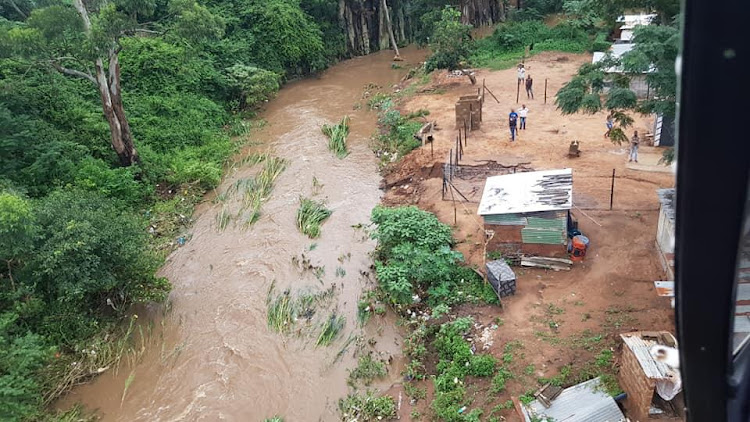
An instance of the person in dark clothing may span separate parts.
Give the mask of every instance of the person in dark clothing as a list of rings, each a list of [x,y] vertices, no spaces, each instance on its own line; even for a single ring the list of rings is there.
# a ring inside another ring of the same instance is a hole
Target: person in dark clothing
[[[527,99],[529,98],[534,99],[533,88],[532,90],[533,84],[533,80],[531,76],[532,75],[528,75],[525,81],[526,92],[527,94]]]
[[[518,115],[513,108],[511,111],[509,115],[509,126],[511,137],[511,142],[515,141],[516,134],[517,130]]]

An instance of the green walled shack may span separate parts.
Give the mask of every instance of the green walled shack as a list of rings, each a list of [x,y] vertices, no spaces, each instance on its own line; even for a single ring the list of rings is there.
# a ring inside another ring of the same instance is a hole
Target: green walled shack
[[[489,239],[486,252],[499,252],[505,255],[520,255],[550,257],[567,257],[567,251],[569,215],[572,204],[573,181],[571,169],[559,169],[555,170],[535,171],[487,177],[478,212],[483,220],[485,230]]]

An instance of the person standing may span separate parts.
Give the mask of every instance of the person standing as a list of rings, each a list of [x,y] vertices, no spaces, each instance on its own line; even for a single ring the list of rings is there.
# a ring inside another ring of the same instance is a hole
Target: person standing
[[[529,111],[525,104],[522,104],[522,108],[518,110],[518,114],[520,118],[520,125],[519,130],[525,130],[526,128],[526,120],[528,112]]]
[[[610,133],[614,125],[614,121],[612,116],[613,115],[609,114],[606,120],[606,124],[607,130],[604,135],[605,139],[610,137]]]
[[[532,90],[533,84],[533,80],[530,74],[526,77],[525,86],[527,95],[527,99],[534,99],[533,88]]]
[[[519,64],[517,72],[518,84],[521,85],[525,82],[524,81],[526,73],[525,68],[523,64]]]
[[[515,139],[517,131],[517,127],[518,115],[513,108],[511,111],[509,115],[509,126],[511,137],[511,142],[515,141]]]
[[[629,162],[635,161],[634,162],[638,163],[638,150],[640,142],[637,131],[634,131],[634,136],[631,138],[630,145]]]

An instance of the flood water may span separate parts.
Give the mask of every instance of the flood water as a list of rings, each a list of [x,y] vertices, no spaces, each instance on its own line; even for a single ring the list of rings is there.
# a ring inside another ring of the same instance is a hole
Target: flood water
[[[363,87],[370,82],[389,88],[403,77],[407,69],[391,69],[392,53],[387,51],[342,62],[319,76],[287,84],[262,114],[268,126],[251,134],[251,139],[263,143],[259,148],[290,161],[278,180],[269,200],[262,207],[262,218],[248,229],[230,223],[224,231],[217,230],[216,216],[223,205],[207,201],[199,207],[187,243],[170,255],[160,274],[172,281],[171,310],[164,318],[163,329],[152,335],[149,347],[138,364],[105,373],[91,383],[75,389],[61,401],[62,406],[81,401],[88,409],[96,409],[104,421],[259,421],[277,414],[289,421],[338,421],[337,400],[347,394],[347,371],[357,364],[351,350],[334,363],[347,337],[362,333],[356,322],[357,299],[370,281],[366,275],[371,265],[370,253],[375,245],[356,224],[368,224],[370,212],[380,199],[378,164],[367,143],[374,132],[376,116],[362,99]],[[275,281],[277,290],[320,291],[336,283],[333,306],[347,321],[343,335],[330,347],[314,347],[316,333],[284,336],[267,328],[266,299],[269,287]],[[312,241],[298,232],[295,223],[300,196],[311,197],[314,177],[323,185],[316,198],[325,199],[334,214],[322,227],[321,237]],[[327,139],[321,133],[320,124],[337,122],[346,114],[352,116],[349,139],[350,155],[341,161],[327,150]],[[373,321],[366,329],[378,338],[378,348],[396,354],[400,351],[398,334],[388,321]],[[313,265],[326,267],[320,282],[311,272],[301,273],[291,259],[304,253]],[[230,170],[219,192],[238,180],[253,175],[259,166]],[[409,64],[424,58],[424,52],[409,48],[401,52]],[[391,368],[388,383],[399,380],[398,369]],[[335,274],[336,267],[342,267],[347,275]],[[123,397],[127,378],[132,380]]]

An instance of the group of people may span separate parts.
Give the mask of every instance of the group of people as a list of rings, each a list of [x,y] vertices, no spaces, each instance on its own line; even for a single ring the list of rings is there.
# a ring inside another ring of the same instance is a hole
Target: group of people
[[[529,110],[524,103],[517,112],[512,107],[509,117],[509,127],[511,138],[511,142],[514,142],[519,130],[525,130],[527,117]],[[534,99],[533,88],[533,80],[530,74],[527,76],[524,64],[519,64],[517,70],[517,83],[519,86],[524,85],[527,93],[527,99]],[[640,139],[636,130],[630,140],[629,151],[629,162],[638,162],[638,151],[640,143]],[[604,135],[608,139],[614,126],[614,119],[611,113],[607,117],[606,124],[607,130]]]
[[[515,109],[511,109],[509,116],[509,125],[511,137],[511,142],[515,141],[518,130],[526,130],[526,121],[529,110],[524,103],[522,106],[517,113]],[[530,74],[526,74],[525,66],[522,64],[518,64],[518,78],[517,82],[519,86],[524,84],[527,95],[527,99],[534,99],[533,88],[533,80]],[[519,118],[520,120],[520,128],[519,125]]]

